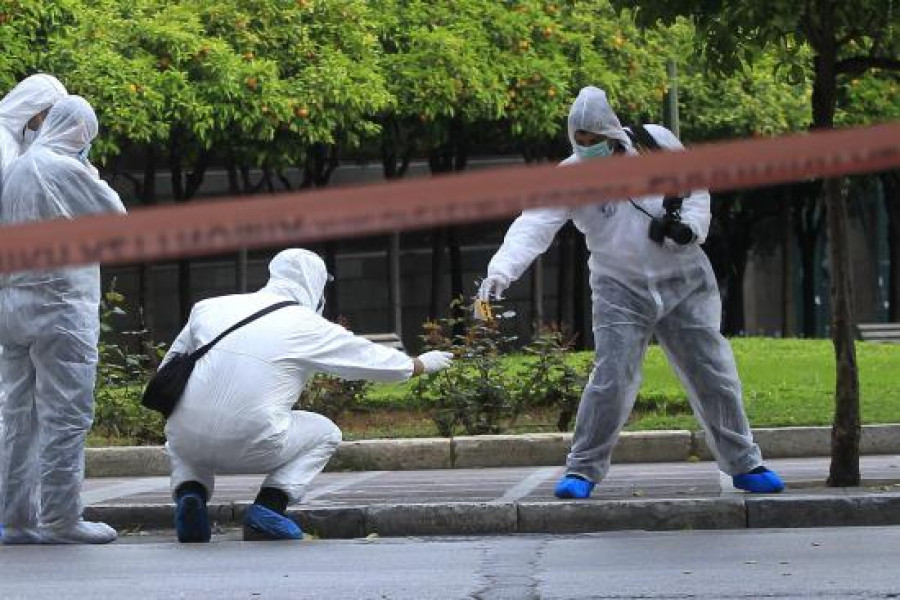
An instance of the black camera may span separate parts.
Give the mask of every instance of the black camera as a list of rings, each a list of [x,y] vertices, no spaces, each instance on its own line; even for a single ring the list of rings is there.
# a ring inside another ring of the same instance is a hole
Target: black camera
[[[683,245],[691,244],[696,237],[690,227],[681,222],[681,217],[680,213],[683,199],[676,197],[665,197],[663,204],[665,215],[651,219],[648,235],[651,240],[659,244],[663,244],[666,237],[672,239],[676,244]]]

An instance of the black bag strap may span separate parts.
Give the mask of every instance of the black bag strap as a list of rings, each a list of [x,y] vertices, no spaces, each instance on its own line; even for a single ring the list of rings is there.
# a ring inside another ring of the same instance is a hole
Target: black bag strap
[[[214,339],[191,354],[192,360],[198,360],[203,356],[216,344],[227,335],[257,319],[282,308],[293,305],[299,305],[294,301],[283,301],[267,307],[249,316],[225,330]]]
[[[635,125],[625,130],[628,134],[634,144],[649,151],[654,151],[662,149],[658,142],[648,130],[642,125]]]

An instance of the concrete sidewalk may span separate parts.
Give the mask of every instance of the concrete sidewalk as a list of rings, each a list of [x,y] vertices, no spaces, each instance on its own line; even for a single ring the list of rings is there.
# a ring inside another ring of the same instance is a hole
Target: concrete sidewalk
[[[558,466],[428,470],[339,472],[323,473],[314,481],[303,504],[290,512],[307,532],[319,537],[348,538],[369,536],[464,535],[523,533],[568,533],[636,529],[653,530],[831,526],[900,524],[900,454],[862,457],[863,487],[842,489],[824,488],[830,460],[826,458],[773,459],[766,462],[786,480],[789,489],[783,494],[767,496],[750,495],[734,490],[712,462],[615,464],[590,501],[559,501],[552,496],[553,486],[563,470]],[[87,479],[83,495],[88,519],[103,520],[125,531],[171,529],[173,509],[166,476]],[[209,508],[218,530],[239,525],[246,505],[253,500],[263,476],[221,476]]]

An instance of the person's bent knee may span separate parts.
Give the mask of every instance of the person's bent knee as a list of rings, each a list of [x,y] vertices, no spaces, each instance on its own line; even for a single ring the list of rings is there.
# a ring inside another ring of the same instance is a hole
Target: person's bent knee
[[[320,440],[322,444],[329,445],[335,447],[342,441],[342,432],[338,426],[329,418],[317,413],[305,413],[304,418],[307,420],[304,426],[309,434]]]
[[[327,443],[335,448],[342,442],[342,430],[333,422],[329,419],[326,419],[330,426],[323,438]]]

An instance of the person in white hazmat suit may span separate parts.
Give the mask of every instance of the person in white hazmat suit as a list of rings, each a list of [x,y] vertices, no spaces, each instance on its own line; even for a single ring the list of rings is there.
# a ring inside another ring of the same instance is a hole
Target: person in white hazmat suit
[[[559,498],[587,498],[607,473],[615,442],[633,407],[640,384],[642,362],[651,337],[655,335],[687,391],[692,408],[703,427],[720,469],[732,476],[735,487],[754,492],[779,492],[785,487],[777,475],[763,466],[760,450],[754,442],[742,402],[740,384],[731,347],[720,333],[721,300],[712,268],[700,245],[705,240],[711,220],[708,191],[696,190],[684,199],[680,210],[666,216],[663,197],[653,196],[569,209],[561,208],[527,210],[511,225],[501,247],[490,262],[478,294],[483,301],[498,297],[550,246],[556,232],[570,219],[587,238],[596,354],[592,373],[581,398],[565,474],[554,490]],[[608,103],[605,92],[595,87],[582,88],[568,115],[568,137],[575,153],[561,164],[572,165],[617,154],[637,155],[634,144]],[[650,124],[644,128],[660,149],[682,150],[681,142],[665,127]],[[649,236],[652,221],[655,240]]]
[[[67,95],[65,87],[54,77],[44,74],[36,74],[23,80],[0,101],[0,193],[2,193],[2,183],[3,173],[12,161],[16,158],[29,146],[53,104]],[[2,411],[5,395],[2,379],[0,379],[0,474],[3,472],[3,426]],[[3,532],[2,517],[3,481],[0,476],[0,538]]]
[[[166,423],[166,445],[172,464],[171,484],[176,505],[175,522],[179,542],[209,542],[210,529],[206,505],[214,490],[214,478],[217,473],[268,473],[256,499],[245,514],[244,539],[301,539],[302,531],[285,513],[288,505],[300,502],[309,483],[323,469],[341,441],[341,431],[330,419],[312,412],[292,410],[308,381],[318,371],[343,378],[376,381],[403,381],[414,375],[438,371],[451,365],[452,353],[433,351],[414,359],[395,349],[380,346],[321,317],[328,275],[322,258],[304,249],[285,249],[270,261],[268,283],[256,293],[232,295],[204,300],[194,306],[188,322],[174,342],[163,364],[175,353],[193,352],[233,325],[267,307],[291,300],[297,303],[264,315],[227,335],[198,360],[179,403]]]
[[[0,344],[4,349],[0,369],[8,394],[4,411],[7,458],[3,542],[7,544],[40,543],[108,543],[116,538],[115,530],[104,524],[83,521],[80,494],[84,473],[84,442],[92,423],[99,331],[100,271],[97,265],[10,274],[0,277]],[[124,213],[126,208],[86,158],[99,127],[92,107],[81,97],[69,96],[54,104],[31,147],[6,169],[0,209],[0,220],[4,225],[108,213]]]

